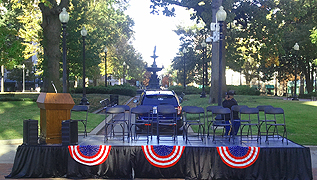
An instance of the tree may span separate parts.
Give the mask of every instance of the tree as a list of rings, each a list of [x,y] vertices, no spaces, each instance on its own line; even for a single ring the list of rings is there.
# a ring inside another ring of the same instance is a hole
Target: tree
[[[311,33],[316,25],[316,20],[317,8],[316,10],[317,5],[315,0],[289,1],[281,0],[278,6],[279,10],[276,14],[277,18],[284,22],[282,27],[283,33],[283,47],[286,52],[290,52],[292,55],[289,62],[293,65],[293,69],[295,69],[295,64],[298,60],[298,74],[301,74],[305,76],[305,80],[308,93],[313,91],[313,70],[314,66],[313,63],[317,56],[317,48],[312,42],[310,38]],[[296,42],[299,44],[300,48],[299,52],[294,52],[293,47]]]
[[[8,3],[4,3],[5,6],[0,6],[1,7],[0,12],[1,16],[0,17],[0,66],[4,66],[8,69],[12,69],[14,66],[19,64],[24,60],[23,56],[23,52],[25,47],[22,43],[22,39],[18,38],[18,34],[19,30],[21,27],[19,23],[16,18],[20,14],[19,10],[12,8]]]

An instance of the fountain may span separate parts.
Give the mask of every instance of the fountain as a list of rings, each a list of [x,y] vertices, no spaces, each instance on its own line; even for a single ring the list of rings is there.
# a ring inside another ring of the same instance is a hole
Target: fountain
[[[149,86],[148,84],[147,89],[155,90],[159,90],[160,89],[159,80],[156,73],[157,72],[161,71],[163,68],[163,67],[161,68],[157,67],[156,62],[157,61],[155,61],[158,56],[154,53],[156,53],[156,45],[154,48],[153,56],[150,57],[154,59],[152,66],[151,64],[151,67],[145,67],[147,71],[152,72],[149,82]]]

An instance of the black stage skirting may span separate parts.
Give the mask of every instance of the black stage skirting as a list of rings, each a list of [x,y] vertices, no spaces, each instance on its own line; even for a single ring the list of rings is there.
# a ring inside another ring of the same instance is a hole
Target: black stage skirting
[[[143,146],[112,146],[105,161],[98,165],[91,166],[82,164],[73,159],[67,146],[50,145],[42,146],[32,146],[20,145],[17,150],[13,168],[11,174],[6,178],[55,178],[59,177],[70,178],[103,178],[132,179],[133,173],[135,178],[173,178],[196,179],[250,179],[277,180],[286,179],[293,180],[297,179],[302,180],[307,180],[312,179],[312,173],[310,149],[302,146],[298,147],[285,147],[281,148],[267,147],[261,147],[257,156],[257,160],[251,163],[249,167],[241,168],[231,167],[224,162],[217,151],[217,147],[188,146],[184,147],[180,159],[175,161],[174,164],[162,167],[157,167],[145,157]]]

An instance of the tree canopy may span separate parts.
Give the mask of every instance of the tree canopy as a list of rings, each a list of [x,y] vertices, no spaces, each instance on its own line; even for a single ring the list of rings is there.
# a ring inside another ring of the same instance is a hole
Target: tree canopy
[[[128,1],[124,0],[87,1],[79,0],[48,0],[38,1],[28,0],[24,1],[12,0],[4,0],[0,2],[1,13],[5,15],[0,17],[0,28],[1,54],[0,65],[4,65],[8,68],[13,67],[18,64],[36,54],[39,61],[37,68],[44,80],[44,91],[53,93],[52,80],[60,92],[61,87],[62,63],[61,50],[62,52],[61,40],[63,37],[61,34],[61,24],[59,17],[62,8],[65,7],[70,15],[70,19],[66,26],[67,56],[67,69],[68,79],[73,80],[82,76],[83,42],[80,31],[85,26],[89,34],[85,37],[86,43],[86,57],[87,77],[95,80],[104,74],[101,63],[104,63],[104,57],[103,48],[108,47],[111,55],[108,61],[110,66],[108,70],[108,74],[122,74],[119,69],[113,68],[125,62],[129,63],[133,66],[144,67],[144,63],[141,56],[133,47],[130,42],[133,37],[133,32],[132,28],[134,24],[133,20],[129,16],[125,15],[125,11],[128,5]],[[142,68],[135,68],[134,72],[129,74],[129,79],[135,79],[142,80],[144,71]]]
[[[263,80],[269,80],[274,76],[274,72],[279,72],[277,77],[281,80],[286,79],[290,80],[294,72],[295,57],[293,47],[296,42],[302,47],[297,57],[298,58],[299,74],[304,74],[308,92],[312,92],[313,62],[317,57],[315,44],[317,38],[316,27],[317,1],[315,0],[252,0],[212,0],[214,1],[200,0],[183,1],[175,0],[151,0],[152,4],[152,13],[162,13],[167,16],[172,16],[178,14],[173,7],[174,5],[181,6],[194,11],[191,17],[197,20],[197,22],[202,21],[207,25],[203,28],[207,28],[212,20],[212,7],[216,6],[223,5],[228,14],[226,21],[226,65],[232,69],[243,73],[246,77],[248,82],[255,77],[261,76]]]

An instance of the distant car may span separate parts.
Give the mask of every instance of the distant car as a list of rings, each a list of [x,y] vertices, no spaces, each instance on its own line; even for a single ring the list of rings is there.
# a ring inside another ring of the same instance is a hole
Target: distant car
[[[177,95],[174,91],[145,91],[141,94],[140,99],[138,105],[149,105],[153,107],[153,113],[156,114],[156,110],[158,105],[173,105],[177,111],[177,123],[178,131],[181,132],[183,124],[181,115],[182,109],[179,99]],[[136,120],[148,119],[150,117],[138,116]],[[153,121],[156,122],[155,115]],[[154,126],[155,128],[155,123],[154,123]]]

